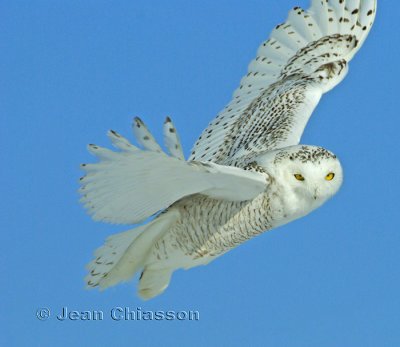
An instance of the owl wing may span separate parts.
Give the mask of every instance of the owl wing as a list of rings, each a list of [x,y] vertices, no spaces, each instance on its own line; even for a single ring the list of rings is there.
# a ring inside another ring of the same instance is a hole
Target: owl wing
[[[217,116],[204,131],[193,147],[189,160],[204,160],[231,165],[235,158],[253,153],[275,149],[298,144],[308,120],[323,94],[338,84],[346,75],[348,64],[365,40],[374,21],[376,10],[376,0],[312,0],[312,6],[306,11],[297,6],[291,10],[286,22],[277,26],[272,32],[269,39],[259,47],[256,58],[250,63],[247,74],[241,81],[240,87],[234,92],[232,101]]]
[[[92,164],[85,164],[81,166],[86,174],[81,180],[81,201],[95,220],[100,220],[105,222],[130,224],[140,222],[184,197],[198,193],[214,198],[235,201],[243,201],[252,199],[265,190],[267,186],[267,175],[256,172],[243,170],[238,168],[220,165],[211,162],[185,161],[182,152],[178,136],[169,117],[164,125],[164,132],[165,144],[171,155],[165,154],[140,119],[136,117],[133,128],[136,139],[143,146],[144,150],[139,149],[122,136],[111,130],[108,134],[112,142],[120,151],[114,151],[94,145],[89,145],[88,150],[98,158],[99,162]]]

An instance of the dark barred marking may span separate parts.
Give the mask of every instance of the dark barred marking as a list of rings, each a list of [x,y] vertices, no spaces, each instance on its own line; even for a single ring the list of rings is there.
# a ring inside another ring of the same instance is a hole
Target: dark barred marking
[[[318,164],[324,159],[334,159],[338,158],[331,152],[321,147],[316,147],[302,146],[298,151],[292,151],[283,149],[282,152],[277,154],[275,158],[274,163],[276,164],[283,161],[288,159],[293,161],[294,160],[301,161],[299,162],[306,163],[310,162],[313,163]]]

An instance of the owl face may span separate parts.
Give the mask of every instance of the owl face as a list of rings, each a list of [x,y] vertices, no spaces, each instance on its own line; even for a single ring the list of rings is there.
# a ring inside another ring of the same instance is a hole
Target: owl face
[[[290,147],[276,151],[272,155],[264,164],[266,168],[278,182],[279,184],[295,193],[298,196],[314,204],[319,205],[334,195],[339,189],[343,180],[343,172],[340,162],[334,154],[320,147],[302,145]]]
[[[282,167],[279,168],[280,174],[279,176],[284,179],[284,182],[298,195],[304,196],[310,200],[320,201],[321,203],[333,196],[339,189],[342,183],[343,177],[342,169],[338,158],[324,158],[316,162],[303,162],[297,159],[290,160],[286,165],[282,163]]]

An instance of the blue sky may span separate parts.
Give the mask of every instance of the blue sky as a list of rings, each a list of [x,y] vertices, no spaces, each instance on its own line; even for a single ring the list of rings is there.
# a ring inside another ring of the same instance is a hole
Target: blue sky
[[[0,112],[2,124],[0,132],[2,197],[1,202],[1,245],[0,260],[2,264],[1,307],[2,345],[62,346],[87,345],[181,346],[253,345],[258,346],[400,346],[399,216],[400,140],[398,133],[399,24],[391,14],[400,12],[400,2],[392,0],[380,1],[376,23],[366,43],[351,64],[349,74],[342,84],[323,98],[307,127],[302,142],[326,147],[338,155],[344,167],[345,182],[339,194],[321,208],[307,217],[253,239],[207,266],[175,273],[171,285],[165,294],[149,302],[141,302],[135,294],[135,281],[101,292],[84,290],[85,265],[107,236],[129,228],[93,222],[78,203],[79,164],[93,160],[84,147],[89,143],[109,146],[105,133],[110,127],[131,138],[130,125],[133,116],[140,115],[160,140],[163,117],[171,115],[180,133],[186,155],[201,131],[228,101],[258,47],[274,26],[284,20],[289,9],[295,5],[308,6],[308,0],[196,1],[0,1]],[[71,310],[102,310],[106,314],[116,306],[151,310],[196,310],[200,312],[200,321],[59,321],[53,316],[66,306]],[[49,308],[53,314],[48,321],[38,321],[34,312],[41,307]]]

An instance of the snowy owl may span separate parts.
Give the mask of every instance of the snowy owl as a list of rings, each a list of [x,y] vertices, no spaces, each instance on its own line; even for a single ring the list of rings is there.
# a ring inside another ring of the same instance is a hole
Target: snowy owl
[[[255,236],[306,215],[320,206],[337,192],[342,182],[342,169],[339,161],[333,153],[320,147],[298,144],[308,120],[323,94],[341,82],[348,70],[348,64],[365,40],[373,23],[376,11],[376,0],[313,0],[310,8],[306,11],[298,7],[292,8],[286,22],[275,27],[268,40],[262,43],[238,89],[234,92],[233,99],[206,128],[194,146],[189,159],[185,160],[177,132],[170,118],[164,122],[164,141],[168,153],[164,152],[141,120],[135,117],[133,124],[134,135],[142,150],[114,131],[107,133],[117,152],[89,144],[89,151],[99,159],[98,163],[81,165],[86,174],[81,179],[81,201],[95,220],[113,223],[136,224],[156,215],[151,221],[134,229],[109,237],[88,266],[87,286],[104,289],[133,277],[135,273],[140,272],[138,291],[140,298],[149,299],[160,294],[166,289],[175,270],[207,264],[228,251]]]

